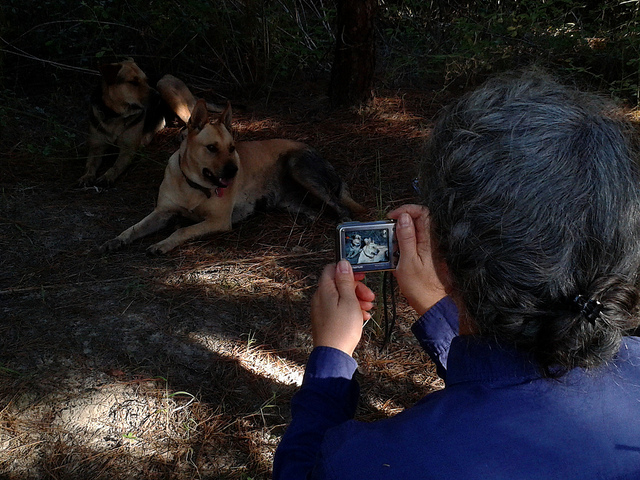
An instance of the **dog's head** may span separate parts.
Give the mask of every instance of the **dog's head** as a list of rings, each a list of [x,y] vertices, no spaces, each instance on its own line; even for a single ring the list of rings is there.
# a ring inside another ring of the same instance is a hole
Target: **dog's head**
[[[118,114],[124,116],[135,115],[145,108],[149,96],[150,90],[147,77],[131,58],[122,62],[101,65],[99,69],[102,76],[102,100],[107,107]]]
[[[239,169],[239,158],[231,131],[231,107],[229,103],[219,117],[213,119],[207,109],[206,102],[200,98],[196,104],[189,118],[186,145],[181,162],[181,167],[187,178],[196,183],[206,187],[215,188],[218,196],[222,195],[223,189],[231,185]]]

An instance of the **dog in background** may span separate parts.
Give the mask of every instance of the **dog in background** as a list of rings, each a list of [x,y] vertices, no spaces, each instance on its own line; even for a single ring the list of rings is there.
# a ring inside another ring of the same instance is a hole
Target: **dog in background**
[[[164,118],[160,104],[160,97],[149,85],[147,76],[130,57],[122,62],[101,65],[99,69],[101,74],[101,86],[92,93],[89,120],[88,153],[85,174],[78,180],[79,186],[90,186],[97,183],[111,185],[130,164],[138,148],[149,143],[155,133],[164,126]],[[119,151],[115,164],[96,180],[97,173],[109,146],[116,146]]]
[[[230,230],[233,224],[248,217],[259,207],[270,208],[279,207],[314,218],[317,212],[302,202],[305,197],[312,197],[331,207],[343,221],[353,213],[361,213],[365,209],[352,199],[345,184],[330,164],[308,145],[287,139],[235,142],[231,132],[232,109],[229,103],[220,116],[213,118],[204,101],[192,99],[195,104],[187,125],[187,134],[180,147],[169,159],[154,211],[142,220],[99,248],[103,252],[115,250],[163,228],[176,216],[186,217],[196,223],[176,230],[167,238],[149,247],[147,251],[151,254],[164,254],[188,241],[210,233]],[[174,97],[172,107],[177,112],[178,97]],[[182,105],[188,109],[189,101]]]
[[[150,86],[146,75],[131,58],[122,62],[106,64],[99,67],[101,75],[101,86],[92,93],[89,117],[88,154],[85,174],[78,180],[78,184],[84,187],[96,184],[111,185],[131,163],[136,152],[140,147],[148,145],[158,131],[164,127],[166,117],[171,114],[168,104],[164,101],[164,97],[169,98],[171,103],[179,108],[175,113],[186,123],[190,117],[185,108],[193,108],[195,101],[191,93],[182,81],[170,75],[166,75],[157,83],[164,89],[160,94]],[[109,147],[117,147],[118,155],[113,165],[101,177],[95,178]],[[213,112],[222,109],[209,105]]]

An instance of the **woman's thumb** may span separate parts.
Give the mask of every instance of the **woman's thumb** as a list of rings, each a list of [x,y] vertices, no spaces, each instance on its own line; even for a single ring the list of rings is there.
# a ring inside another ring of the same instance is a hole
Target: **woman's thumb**
[[[341,297],[347,294],[355,295],[355,282],[352,268],[350,263],[347,260],[343,259],[337,263],[335,274],[335,283]]]
[[[407,256],[416,249],[416,234],[414,224],[411,216],[407,213],[402,213],[399,217],[396,226],[396,238],[398,242],[399,250]]]

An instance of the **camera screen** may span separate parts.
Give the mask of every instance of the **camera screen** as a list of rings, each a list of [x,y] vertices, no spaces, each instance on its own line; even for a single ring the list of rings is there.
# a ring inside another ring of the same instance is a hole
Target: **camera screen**
[[[352,230],[344,233],[344,257],[353,265],[387,263],[390,261],[390,246],[389,232],[385,227],[384,229],[362,230]]]

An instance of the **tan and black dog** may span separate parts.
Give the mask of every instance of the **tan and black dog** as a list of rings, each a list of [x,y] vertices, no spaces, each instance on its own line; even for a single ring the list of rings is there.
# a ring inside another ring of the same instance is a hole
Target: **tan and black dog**
[[[360,213],[365,209],[352,199],[346,186],[332,166],[308,145],[287,139],[235,142],[231,133],[231,108],[229,104],[218,118],[213,119],[203,100],[198,100],[189,119],[187,134],[180,147],[169,159],[154,211],[141,221],[100,247],[102,252],[115,250],[165,227],[173,217],[180,215],[197,223],[178,229],[167,238],[149,247],[147,251],[152,254],[163,254],[188,241],[210,233],[230,230],[233,223],[244,219],[254,212],[257,206],[272,208],[279,207],[311,217],[316,212],[301,202],[309,194],[332,208],[342,220],[349,218],[351,213]]]
[[[140,147],[149,144],[157,132],[164,127],[166,115],[172,114],[170,108],[177,107],[175,113],[186,123],[190,117],[188,109],[192,109],[195,104],[195,99],[184,83],[171,75],[165,75],[157,84],[160,94],[150,86],[146,75],[130,57],[126,61],[99,66],[102,78],[101,85],[92,95],[89,117],[88,154],[85,174],[78,180],[78,184],[84,187],[96,184],[111,185],[131,163],[136,152]],[[118,156],[113,165],[101,176],[96,179],[99,168],[110,147],[117,147]],[[208,104],[209,109],[219,112],[223,110]]]
[[[164,117],[160,103],[160,97],[149,85],[147,76],[131,58],[122,62],[106,64],[99,67],[102,78],[101,85],[92,95],[89,116],[88,155],[85,174],[77,181],[80,186],[90,186],[96,184],[112,184],[130,164],[138,148],[149,143],[155,133],[164,126]],[[115,164],[97,179],[98,170],[110,146],[119,150]]]

